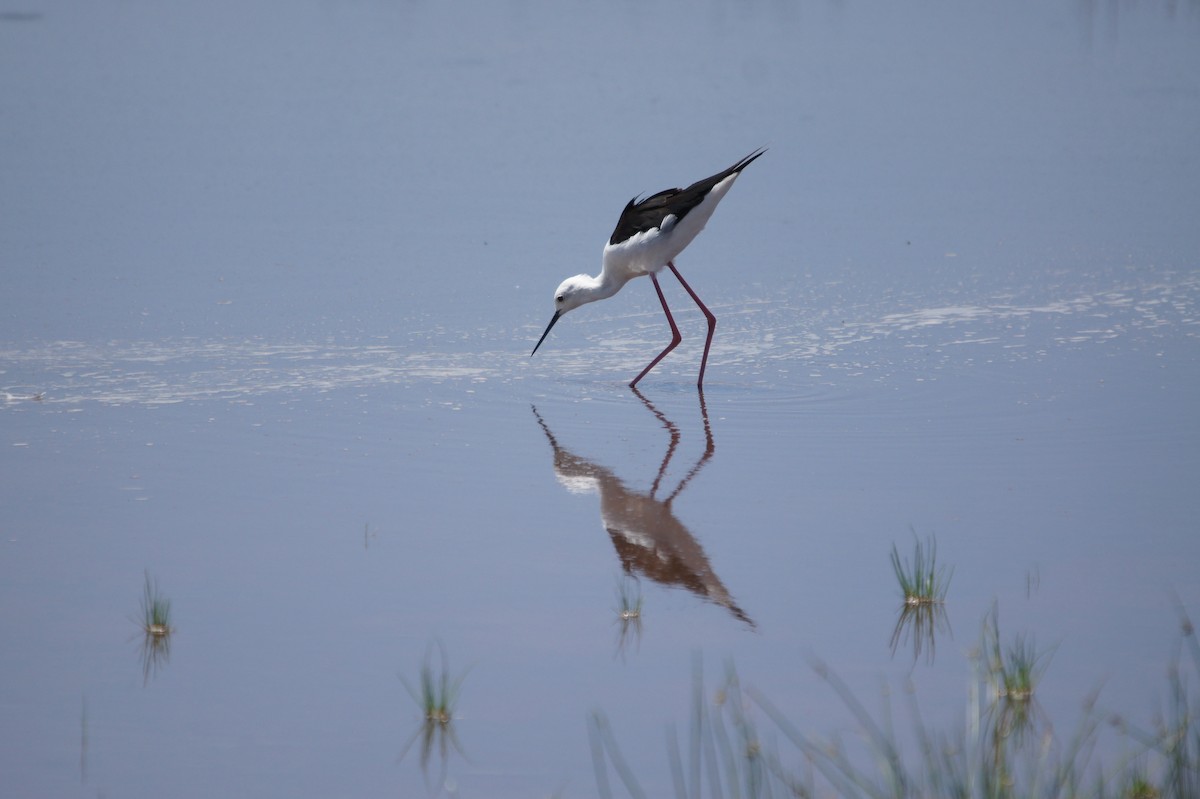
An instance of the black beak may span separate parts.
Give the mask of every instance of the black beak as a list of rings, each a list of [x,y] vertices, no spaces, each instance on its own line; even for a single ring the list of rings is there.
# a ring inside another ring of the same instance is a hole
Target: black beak
[[[554,325],[560,317],[562,315],[560,311],[556,311],[550,321],[544,332],[531,353],[531,357],[535,353],[547,336]]]

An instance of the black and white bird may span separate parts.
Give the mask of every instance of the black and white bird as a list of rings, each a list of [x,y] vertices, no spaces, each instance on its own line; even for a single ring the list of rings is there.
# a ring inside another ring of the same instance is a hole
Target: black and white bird
[[[706,317],[708,330],[697,383],[702,386],[709,352],[717,320],[678,271],[673,261],[704,228],[716,207],[729,190],[742,170],[766,151],[759,149],[725,170],[682,189],[668,189],[641,200],[635,197],[625,207],[610,238],[603,251],[602,270],[596,278],[583,273],[564,280],[554,294],[555,312],[530,356],[534,355],[557,321],[568,312],[584,304],[613,296],[631,279],[645,275],[650,276],[672,331],[672,342],[629,384],[633,388],[657,363],[677,346],[682,338],[656,276],[665,267],[669,268]]]

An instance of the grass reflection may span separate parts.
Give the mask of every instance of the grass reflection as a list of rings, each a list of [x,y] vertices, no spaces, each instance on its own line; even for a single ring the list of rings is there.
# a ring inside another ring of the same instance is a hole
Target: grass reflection
[[[939,634],[952,633],[944,605],[940,604],[906,604],[902,606],[890,640],[890,646],[894,656],[901,646],[911,644],[914,664],[924,654],[927,663],[932,664],[936,650],[936,639]]]
[[[146,571],[140,613],[136,620],[142,631],[140,653],[143,670],[143,680],[144,686],[168,662],[170,655],[171,638],[174,630],[171,624],[171,601],[160,593],[156,582]]]
[[[927,663],[933,663],[936,647],[936,635],[951,632],[945,609],[945,598],[952,573],[936,563],[936,539],[931,535],[924,544],[914,535],[914,550],[912,558],[902,560],[898,548],[893,544],[891,555],[891,563],[903,597],[900,613],[889,643],[894,656],[901,645],[911,642],[914,664],[924,652]]]
[[[466,676],[466,672],[451,679],[447,656],[443,645],[439,640],[436,644],[438,659],[436,670],[433,661],[434,642],[428,646],[420,670],[418,684],[415,688],[402,674],[398,676],[408,692],[421,711],[421,720],[396,759],[401,762],[416,743],[420,742],[420,765],[428,787],[430,787],[429,766],[435,752],[438,756],[439,770],[436,785],[439,791],[446,783],[449,756],[453,750],[466,757],[454,728],[455,711],[462,683]]]

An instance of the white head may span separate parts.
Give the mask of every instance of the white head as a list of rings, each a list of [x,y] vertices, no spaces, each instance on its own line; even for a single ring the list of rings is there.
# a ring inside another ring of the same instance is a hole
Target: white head
[[[555,312],[560,316],[582,305],[599,298],[596,294],[597,279],[585,274],[580,274],[564,280],[555,291],[554,298]]]
[[[581,274],[565,279],[555,291],[554,300],[555,311],[549,323],[530,356],[535,353],[545,339],[556,322],[568,312],[582,305],[605,296],[598,291],[598,280],[586,274]]]

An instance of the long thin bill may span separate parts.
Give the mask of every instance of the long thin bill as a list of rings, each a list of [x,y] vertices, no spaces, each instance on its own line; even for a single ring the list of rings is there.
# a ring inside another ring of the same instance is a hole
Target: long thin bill
[[[561,312],[557,311],[556,310],[544,332],[531,353],[531,358],[535,353],[545,339],[554,325],[561,316]]]

